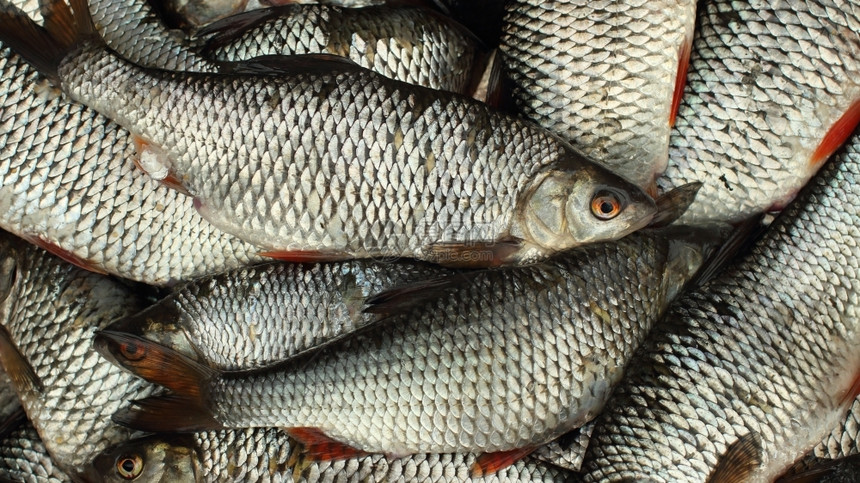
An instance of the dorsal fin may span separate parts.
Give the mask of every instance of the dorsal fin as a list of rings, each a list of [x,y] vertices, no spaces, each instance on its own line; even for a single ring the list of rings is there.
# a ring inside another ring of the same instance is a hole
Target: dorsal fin
[[[248,75],[279,75],[312,72],[337,72],[366,70],[349,59],[340,56],[329,54],[304,54],[287,56],[283,55],[265,55],[246,60],[234,62],[224,62],[220,64],[220,72],[225,74]]]

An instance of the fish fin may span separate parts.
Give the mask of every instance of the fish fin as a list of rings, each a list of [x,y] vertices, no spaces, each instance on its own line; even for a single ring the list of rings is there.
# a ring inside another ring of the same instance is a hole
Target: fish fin
[[[167,168],[167,174],[159,179],[147,170],[142,161],[142,156],[152,156],[160,158],[160,162],[168,165],[164,157],[165,156],[159,149],[151,147],[150,143],[144,139],[136,135],[132,135],[132,140],[138,156],[133,159],[135,166],[141,171],[149,176],[154,180],[169,188],[182,193],[188,196],[191,196],[190,192],[171,168]]]
[[[337,251],[292,250],[271,250],[257,253],[261,256],[267,257],[282,261],[296,263],[312,263],[338,261],[352,258],[349,254]]]
[[[56,39],[44,28],[40,26],[13,5],[2,2],[0,6],[0,40],[21,56],[41,73],[58,82],[57,70],[58,64],[66,54],[66,50],[60,41]]]
[[[320,53],[284,56],[286,55],[265,55],[246,60],[233,62],[221,62],[219,71],[224,74],[243,75],[280,75],[301,72],[316,72],[320,73],[365,70],[350,59],[336,55]]]
[[[843,144],[860,123],[860,99],[856,100],[830,128],[810,158],[810,164],[813,170],[817,170],[825,160]]]
[[[207,407],[201,406],[197,400],[172,394],[131,401],[131,407],[121,409],[111,417],[114,422],[123,426],[147,432],[195,432],[224,429],[223,425],[215,418]]]
[[[493,49],[490,53],[485,56],[485,62],[477,62],[474,77],[473,85],[470,90],[474,99],[481,101],[493,107],[498,107],[501,105],[503,86],[503,66],[499,49]]]
[[[740,256],[744,254],[754,245],[756,240],[767,230],[761,223],[763,215],[759,215],[732,226],[729,235],[721,234],[719,230],[705,230],[711,240],[725,239],[708,257],[696,273],[687,283],[685,290],[689,290],[690,288],[703,285],[721,273],[725,267]]]
[[[719,459],[707,480],[707,483],[742,483],[748,480],[752,474],[762,463],[762,454],[760,437],[755,433],[747,433],[729,446],[726,451]]]
[[[450,268],[483,268],[504,265],[522,248],[522,244],[516,240],[509,241],[475,241],[463,243],[459,242],[444,242],[433,244],[429,247],[428,260]]]
[[[368,453],[335,440],[328,436],[319,428],[307,427],[294,427],[284,429],[287,434],[302,444],[304,448],[304,453],[310,459],[318,461],[338,460],[358,457],[367,455]]]
[[[18,274],[17,267],[17,260],[12,256],[5,256],[0,263],[0,303],[4,302],[11,294],[16,283]]]
[[[27,416],[22,406],[18,406],[0,425],[0,439],[4,439],[21,424],[27,420]]]
[[[208,56],[212,51],[228,43],[238,36],[270,19],[283,15],[295,7],[288,5],[284,6],[256,9],[239,13],[213,22],[200,28],[194,33],[193,38],[201,39],[205,38],[205,42],[201,52],[204,56]]]
[[[656,199],[657,213],[648,225],[651,229],[666,226],[672,223],[682,216],[693,202],[699,190],[704,185],[700,182],[691,182],[673,189]]]
[[[13,341],[9,333],[5,327],[0,327],[0,360],[6,372],[13,384],[19,394],[30,393],[35,392],[41,394],[44,389],[43,385],[33,368],[16,346]]]
[[[21,237],[35,245],[71,264],[88,271],[104,275],[108,275],[106,271],[91,261],[81,257],[68,250],[63,248],[51,241],[49,241],[38,235],[34,235],[22,234]]]
[[[481,477],[494,474],[499,471],[504,469],[533,452],[536,448],[534,445],[521,448],[516,448],[512,450],[489,453],[485,453],[479,456],[473,464],[471,468],[471,473],[472,477]]]
[[[841,458],[832,460],[820,460],[820,463],[804,471],[787,476],[782,476],[776,479],[774,483],[817,483],[831,480],[826,477],[837,474],[841,470],[845,470],[851,467],[851,471],[843,473],[843,477],[856,474],[860,469],[860,454],[855,454]],[[846,479],[832,478],[835,481],[850,481]]]
[[[376,314],[385,314],[389,315],[403,312],[424,302],[438,297],[451,287],[456,286],[472,276],[468,273],[460,273],[441,276],[406,284],[382,291],[365,299],[366,308],[362,312]]]
[[[679,53],[677,71],[670,110],[669,121],[670,128],[674,126],[683,96],[684,89],[686,85],[686,80],[692,48],[692,34],[688,32],[679,48]]]

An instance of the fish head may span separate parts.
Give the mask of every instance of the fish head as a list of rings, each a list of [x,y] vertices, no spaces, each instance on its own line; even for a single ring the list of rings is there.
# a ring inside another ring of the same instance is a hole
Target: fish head
[[[121,482],[138,481],[142,482],[189,483],[202,481],[198,462],[199,460],[192,437],[185,435],[171,435],[169,436],[153,436],[135,439],[107,449],[96,456],[84,475],[86,481],[101,482]]]
[[[657,212],[655,201],[640,188],[605,169],[589,162],[574,158],[554,163],[536,177],[531,187],[524,192],[515,226],[519,224],[524,242],[539,247],[542,252],[551,253],[584,244],[618,239],[647,225]]]

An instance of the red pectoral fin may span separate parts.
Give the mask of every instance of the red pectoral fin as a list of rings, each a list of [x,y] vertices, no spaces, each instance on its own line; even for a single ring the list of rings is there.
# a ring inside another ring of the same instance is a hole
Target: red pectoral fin
[[[297,250],[273,250],[258,253],[259,255],[272,258],[283,261],[297,263],[311,263],[335,261],[343,260],[351,258],[349,255],[341,252],[333,251]]]
[[[284,429],[288,434],[302,444],[305,450],[304,452],[310,459],[321,461],[345,459],[358,457],[367,455],[368,453],[337,441],[324,434],[321,429],[309,427],[295,427]]]
[[[480,477],[490,475],[506,468],[512,464],[533,452],[536,448],[532,446],[518,448],[511,450],[491,453],[487,453],[480,455],[472,466],[472,477]]]
[[[810,159],[810,164],[816,169],[834,152],[843,144],[852,133],[860,121],[860,100],[856,100],[845,112],[831,127],[820,143]]]
[[[692,35],[687,35],[679,49],[679,61],[677,69],[675,83],[670,111],[669,125],[674,126],[686,83],[687,71],[688,71],[692,44]]]
[[[40,236],[36,235],[22,235],[23,238],[37,246],[62,259],[67,262],[85,270],[104,275],[107,275],[106,271],[92,262],[75,254],[68,250],[62,248],[53,242],[44,239]]]

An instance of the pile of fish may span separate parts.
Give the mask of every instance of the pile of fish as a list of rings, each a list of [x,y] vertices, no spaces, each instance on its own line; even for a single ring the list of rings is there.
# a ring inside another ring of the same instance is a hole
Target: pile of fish
[[[0,434],[0,480],[46,482],[86,481],[615,481],[694,482],[849,481],[860,473],[860,95],[860,0],[573,0],[295,1],[0,0]]]

